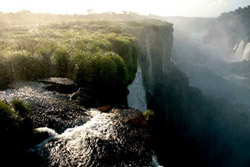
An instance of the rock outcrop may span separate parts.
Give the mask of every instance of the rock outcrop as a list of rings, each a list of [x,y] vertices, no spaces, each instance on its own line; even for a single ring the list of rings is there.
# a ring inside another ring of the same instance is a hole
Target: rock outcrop
[[[70,94],[76,91],[77,89],[77,87],[75,83],[71,80],[67,78],[61,78],[51,77],[53,78],[42,79],[44,80],[40,80],[38,81],[46,84],[47,84],[47,89],[50,90],[59,92],[64,93]]]

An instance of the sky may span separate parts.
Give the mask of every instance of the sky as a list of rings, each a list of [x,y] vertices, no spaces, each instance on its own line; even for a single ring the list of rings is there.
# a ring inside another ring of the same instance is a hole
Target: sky
[[[145,15],[152,14],[164,16],[178,16],[201,17],[218,17],[221,13],[234,10],[240,7],[245,7],[250,5],[250,0],[1,0],[0,5],[0,11],[3,11],[4,13],[11,12],[15,12],[23,10],[29,10],[33,12],[40,13],[75,14],[86,14],[88,9],[93,9],[93,11],[97,13],[114,11],[118,13],[124,11],[136,12]]]

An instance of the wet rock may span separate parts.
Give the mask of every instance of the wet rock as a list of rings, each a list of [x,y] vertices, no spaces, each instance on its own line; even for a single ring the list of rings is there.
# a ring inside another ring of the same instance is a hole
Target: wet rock
[[[112,109],[111,112],[115,114],[115,119],[121,120],[123,122],[129,123],[133,125],[140,126],[145,126],[146,124],[146,123],[142,114],[140,110],[130,109],[132,108],[128,109],[124,109],[114,108],[116,109]]]
[[[102,111],[94,110],[88,110],[79,105],[75,100],[71,101],[69,95],[56,92],[51,92],[46,89],[47,84],[39,82],[26,82],[24,83],[17,83],[13,88],[0,93],[0,98],[5,98],[8,102],[13,98],[19,98],[28,102],[32,107],[33,113],[31,117],[32,123],[34,128],[39,128],[38,133],[36,133],[33,141],[34,144],[41,143],[28,151],[24,159],[28,163],[23,166],[53,167],[57,166],[66,167],[80,166],[96,167],[100,166],[105,167],[135,166],[140,167],[152,166],[152,139],[151,134],[145,125],[143,118],[139,110],[135,110],[122,107],[116,108],[106,106],[98,108]],[[41,127],[49,127],[47,128],[40,128]]]
[[[69,101],[69,95],[56,92],[48,91],[46,88],[48,85],[40,82],[19,82],[13,85],[12,84],[13,89],[9,89],[4,91],[0,93],[0,98],[6,99],[9,102],[13,98],[18,98],[24,100],[29,103],[32,107],[33,113],[31,117],[32,123],[34,128],[47,127],[55,130],[56,132],[61,133],[65,130],[69,128],[73,128],[73,127],[82,125],[87,122],[90,118],[88,111],[77,103],[73,101]]]
[[[71,80],[67,78],[60,78],[52,77],[54,78],[49,78],[37,81],[40,82],[45,83],[47,85],[47,89],[51,91],[56,91],[62,93],[70,94],[76,91],[77,89],[77,87],[75,83]]]
[[[87,107],[92,107],[98,103],[94,97],[92,96],[90,96],[90,91],[88,89],[84,88],[79,88],[78,90],[70,95],[70,101],[74,101],[80,105]]]
[[[100,107],[97,109],[102,112],[109,112],[112,108],[112,106],[111,105],[108,105]]]

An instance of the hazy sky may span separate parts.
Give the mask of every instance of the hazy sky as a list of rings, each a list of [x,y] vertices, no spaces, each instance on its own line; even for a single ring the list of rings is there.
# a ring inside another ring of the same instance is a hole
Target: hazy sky
[[[239,7],[244,7],[250,5],[250,0],[1,0],[0,7],[0,11],[7,12],[14,12],[22,10],[29,10],[33,12],[74,14],[75,13],[81,14],[86,13],[86,9],[92,9],[96,12],[101,12],[116,11],[114,12],[129,11],[136,12],[142,14],[153,14],[165,16],[189,16],[206,17],[217,16],[221,13],[227,11],[233,10]]]

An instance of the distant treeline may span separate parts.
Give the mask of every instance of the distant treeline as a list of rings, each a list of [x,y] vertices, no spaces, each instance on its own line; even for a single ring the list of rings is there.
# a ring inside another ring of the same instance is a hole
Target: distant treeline
[[[140,15],[136,13],[130,12],[124,12],[119,14],[114,12],[100,13],[102,14],[93,13],[82,15],[77,14],[73,15],[54,14],[38,13],[34,13],[24,10],[26,11],[22,11],[14,13],[4,13],[0,11],[0,29],[6,27],[13,26],[38,25],[39,25],[51,23],[60,23],[81,21],[92,20],[104,20],[121,21],[142,20],[148,18],[147,16]]]

